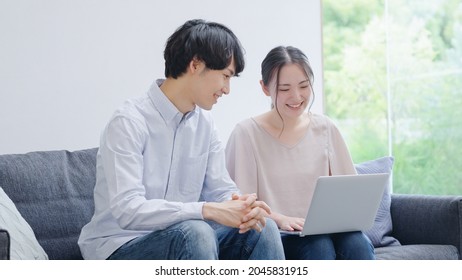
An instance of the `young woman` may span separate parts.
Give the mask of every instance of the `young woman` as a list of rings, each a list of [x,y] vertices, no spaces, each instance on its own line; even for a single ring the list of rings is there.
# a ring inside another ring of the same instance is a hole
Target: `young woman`
[[[312,196],[316,180],[319,176],[347,174],[357,174],[347,147],[338,129],[327,116],[311,113],[309,109],[314,99],[313,85],[313,72],[305,55],[298,48],[281,46],[275,48],[268,53],[261,66],[262,76],[260,83],[263,91],[272,101],[271,109],[266,113],[243,121],[237,125],[231,135],[227,145],[227,167],[231,176],[244,193],[256,193],[258,198],[268,203],[272,210],[271,217],[277,224],[280,229],[293,231],[302,229],[308,208],[307,202]],[[281,234],[286,259],[374,259],[374,249],[368,238],[361,232],[314,235],[302,237],[294,235]]]

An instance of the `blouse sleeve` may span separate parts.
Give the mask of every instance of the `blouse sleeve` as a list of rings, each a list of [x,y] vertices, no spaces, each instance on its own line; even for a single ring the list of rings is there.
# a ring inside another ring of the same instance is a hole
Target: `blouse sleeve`
[[[344,175],[357,174],[350,153],[346,144],[337,126],[328,118],[329,152],[329,163],[330,171],[332,175]]]
[[[243,194],[252,193],[257,193],[258,190],[257,185],[258,180],[257,177],[257,167],[251,139],[244,127],[239,123],[232,132],[226,146],[226,162],[227,168],[232,180],[233,179]]]

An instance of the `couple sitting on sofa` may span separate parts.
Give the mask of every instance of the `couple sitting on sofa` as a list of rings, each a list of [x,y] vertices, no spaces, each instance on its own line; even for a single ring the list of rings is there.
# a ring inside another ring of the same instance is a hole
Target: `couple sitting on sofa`
[[[154,82],[146,96],[128,101],[114,114],[103,132],[97,158],[95,196],[95,212],[90,222],[82,228],[79,244],[83,257],[89,259],[363,259],[374,259],[374,248],[368,238],[361,232],[353,232],[300,237],[280,234],[278,229],[301,230],[308,207],[305,202],[312,194],[316,179],[321,175],[357,174],[342,136],[336,127],[327,117],[308,112],[315,96],[312,89],[313,74],[307,58],[299,49],[292,47],[276,47],[269,52],[262,63],[262,91],[272,99],[272,107],[268,112],[238,124],[232,134],[225,153],[208,112],[221,96],[230,92],[230,78],[237,75],[244,70],[243,50],[236,36],[224,25],[192,19],[176,30],[167,42],[164,54],[166,79]]]

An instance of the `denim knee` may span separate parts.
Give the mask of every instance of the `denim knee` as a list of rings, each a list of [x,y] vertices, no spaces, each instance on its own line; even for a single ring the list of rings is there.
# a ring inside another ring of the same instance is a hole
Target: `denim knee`
[[[183,246],[184,252],[190,256],[187,259],[199,260],[204,259],[218,259],[218,243],[217,238],[215,232],[206,222],[199,220],[190,220],[188,221],[182,222],[182,224],[175,233],[175,239],[182,242],[178,242]]]
[[[251,259],[274,260],[281,260],[285,259],[283,246],[281,238],[277,224],[273,220],[268,218],[266,221],[266,225],[259,234],[259,239],[255,247],[251,256]]]
[[[375,259],[374,248],[368,237],[358,230],[357,232],[350,232],[337,234],[335,237],[336,241],[336,245],[338,248],[338,255],[340,259],[361,260],[366,260]]]
[[[287,259],[300,260],[333,260],[336,258],[336,254],[334,246],[332,241],[329,235],[325,234],[317,235],[311,235],[302,237],[294,235],[288,235],[284,234],[282,237],[285,253]]]
[[[218,259],[218,251],[217,238],[215,232],[206,222],[199,220],[190,220],[175,224],[163,230],[152,232],[134,239],[126,243],[109,256],[108,259],[135,259],[139,260],[143,259],[156,260],[170,260],[191,259],[195,260],[204,259]]]

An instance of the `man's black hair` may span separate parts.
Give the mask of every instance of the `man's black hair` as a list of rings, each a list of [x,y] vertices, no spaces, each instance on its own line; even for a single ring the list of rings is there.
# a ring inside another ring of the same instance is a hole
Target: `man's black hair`
[[[187,66],[193,59],[197,59],[203,62],[208,69],[217,70],[221,70],[230,65],[232,59],[234,58],[235,68],[235,76],[242,72],[245,66],[243,49],[239,41],[232,31],[225,26],[221,24],[213,22],[208,22],[198,19],[188,21],[177,29],[168,39],[166,45],[164,52],[165,66],[165,77],[177,78],[186,72]]]

